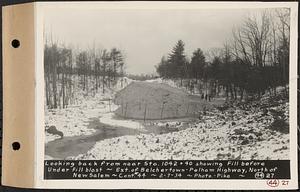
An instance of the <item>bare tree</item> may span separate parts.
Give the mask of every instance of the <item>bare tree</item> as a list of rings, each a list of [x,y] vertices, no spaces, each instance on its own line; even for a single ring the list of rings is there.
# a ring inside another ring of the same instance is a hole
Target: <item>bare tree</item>
[[[260,67],[260,68],[266,65],[267,52],[270,46],[270,36],[271,20],[270,16],[267,12],[263,12],[260,17],[255,16],[255,15],[247,17],[242,25],[238,28],[233,31],[233,35],[234,39],[233,47],[234,51],[232,53],[238,58],[245,62],[245,63]]]

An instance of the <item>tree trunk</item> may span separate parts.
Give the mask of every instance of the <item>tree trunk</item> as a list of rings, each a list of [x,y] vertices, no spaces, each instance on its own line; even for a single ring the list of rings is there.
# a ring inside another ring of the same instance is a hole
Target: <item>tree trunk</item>
[[[144,117],[144,123],[146,119],[147,104],[147,103],[145,104]]]

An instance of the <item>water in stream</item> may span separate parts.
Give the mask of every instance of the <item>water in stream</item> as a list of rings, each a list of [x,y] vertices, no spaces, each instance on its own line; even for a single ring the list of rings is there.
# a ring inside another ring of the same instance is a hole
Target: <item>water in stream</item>
[[[66,137],[52,141],[48,142],[45,147],[45,155],[50,157],[54,159],[66,159],[67,157],[76,156],[85,153],[94,146],[96,142],[106,139],[128,135],[148,134],[152,133],[157,134],[162,134],[181,130],[184,128],[176,129],[172,129],[147,123],[145,123],[145,129],[141,130],[137,129],[132,129],[124,127],[114,127],[110,125],[104,124],[99,121],[99,118],[94,118],[89,121],[88,128],[96,129],[96,133],[89,135],[76,136],[70,137]]]

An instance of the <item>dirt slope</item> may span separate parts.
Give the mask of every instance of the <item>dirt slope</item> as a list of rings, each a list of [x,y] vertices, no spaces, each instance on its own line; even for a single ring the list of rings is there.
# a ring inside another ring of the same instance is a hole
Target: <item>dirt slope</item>
[[[199,111],[213,108],[212,104],[196,96],[190,96],[186,93],[181,90],[162,83],[148,82],[133,82],[125,88],[117,93],[114,102],[121,106],[116,110],[116,114],[122,117],[128,118],[139,119],[156,119],[177,118],[189,116],[197,116]]]

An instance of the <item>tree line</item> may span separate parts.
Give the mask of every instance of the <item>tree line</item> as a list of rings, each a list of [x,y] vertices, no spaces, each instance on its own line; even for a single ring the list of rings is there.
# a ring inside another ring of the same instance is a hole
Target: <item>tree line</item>
[[[168,56],[163,56],[160,62],[156,67],[157,72],[162,78],[180,79],[182,86],[183,80],[189,79],[186,86],[193,91],[196,85],[199,90],[209,90],[209,96],[216,96],[220,90],[224,90],[227,98],[235,99],[240,98],[241,100],[246,96],[260,96],[268,91],[272,94],[276,94],[276,87],[280,86],[284,86],[287,94],[287,86],[289,78],[289,41],[290,27],[289,23],[290,17],[289,9],[278,9],[270,11],[266,11],[259,14],[246,17],[240,26],[233,28],[231,39],[226,42],[223,47],[213,49],[205,53],[200,47],[194,51],[190,59],[186,55],[184,51],[185,43],[181,40],[178,41]]]
[[[125,65],[124,58],[124,53],[120,50],[116,48],[109,49],[102,49],[93,47],[86,50],[77,50],[70,48],[66,48],[64,45],[60,46],[56,43],[45,43],[44,52],[44,69],[45,91],[45,101],[48,108],[65,108],[70,104],[74,103],[76,91],[78,92],[77,87],[84,92],[84,95],[93,94],[100,92],[104,94],[107,89],[109,89],[117,83],[118,78],[123,77]]]

